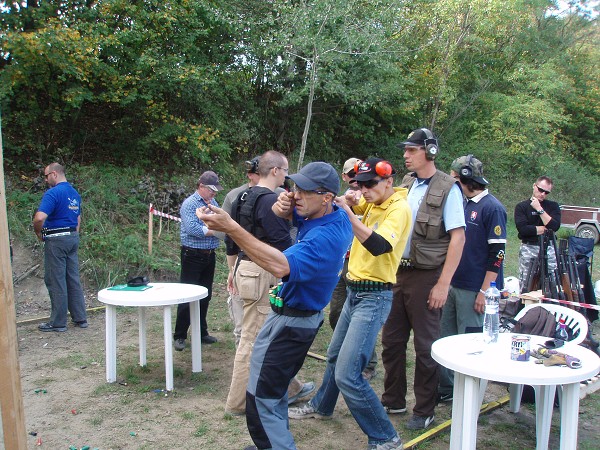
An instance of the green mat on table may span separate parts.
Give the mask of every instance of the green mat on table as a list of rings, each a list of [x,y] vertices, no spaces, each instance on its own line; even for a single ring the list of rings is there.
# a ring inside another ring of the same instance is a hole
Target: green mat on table
[[[126,284],[121,284],[123,285],[116,285],[112,287],[108,288],[108,290],[129,291],[144,291],[151,288],[153,287],[148,285],[141,286],[137,286],[133,287]]]

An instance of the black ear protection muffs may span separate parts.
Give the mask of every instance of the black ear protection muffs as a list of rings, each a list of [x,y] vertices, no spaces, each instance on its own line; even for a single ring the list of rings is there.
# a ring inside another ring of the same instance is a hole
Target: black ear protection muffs
[[[256,157],[251,160],[247,161],[245,161],[245,167],[247,172],[257,174],[258,172],[259,158]]]
[[[439,148],[438,141],[430,130],[426,128],[420,129],[424,132],[427,138],[424,141],[426,156],[426,160],[434,160],[439,152]]]
[[[135,287],[146,286],[149,282],[149,278],[146,276],[139,276],[132,278],[127,282],[127,286],[131,287]]]
[[[467,161],[463,167],[461,167],[459,175],[467,178],[471,178],[473,174],[473,171],[471,167],[471,164],[473,156],[474,155],[470,154],[467,157]]]

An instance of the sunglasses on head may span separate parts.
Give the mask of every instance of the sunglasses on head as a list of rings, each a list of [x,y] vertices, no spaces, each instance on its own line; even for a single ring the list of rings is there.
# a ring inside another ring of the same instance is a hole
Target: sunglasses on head
[[[378,185],[380,182],[386,180],[384,179],[370,179],[372,180],[364,181],[357,181],[357,184],[360,188],[365,187],[368,189],[370,189]]]
[[[547,190],[546,190],[542,188],[540,188],[536,183],[535,187],[536,185],[537,190],[541,193],[548,195],[552,192]]]

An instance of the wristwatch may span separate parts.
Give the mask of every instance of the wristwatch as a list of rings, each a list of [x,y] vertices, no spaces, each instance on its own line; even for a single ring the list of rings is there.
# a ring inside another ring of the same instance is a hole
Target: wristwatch
[[[537,209],[537,213],[540,215],[544,214],[546,212],[542,209],[538,210]]]

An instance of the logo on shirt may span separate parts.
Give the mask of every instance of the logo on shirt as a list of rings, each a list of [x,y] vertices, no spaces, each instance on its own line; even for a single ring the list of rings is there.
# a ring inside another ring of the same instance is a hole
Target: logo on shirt
[[[470,219],[471,221],[475,221],[478,215],[478,212],[476,211],[472,211],[470,215]]]
[[[500,225],[498,225],[494,227],[494,233],[497,235],[495,236],[500,236],[502,232],[502,229]]]
[[[74,199],[68,198],[69,204],[68,208],[72,211],[74,212],[78,212],[79,210],[79,204],[77,199]]]

